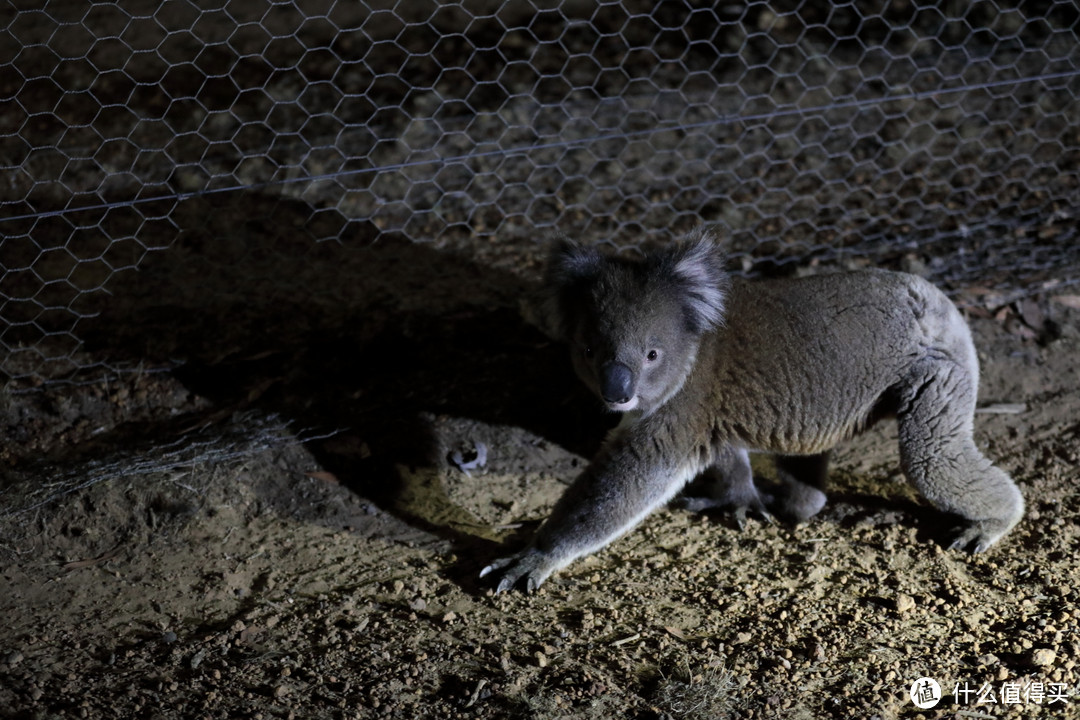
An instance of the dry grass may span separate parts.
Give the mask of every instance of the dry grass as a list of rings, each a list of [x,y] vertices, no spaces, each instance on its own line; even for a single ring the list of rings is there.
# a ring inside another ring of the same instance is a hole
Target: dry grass
[[[737,698],[735,694],[738,684],[734,677],[725,667],[707,667],[694,674],[687,661],[685,672],[682,678],[663,678],[655,692],[654,700],[658,707],[676,719],[697,720],[715,719],[726,717],[735,707]]]

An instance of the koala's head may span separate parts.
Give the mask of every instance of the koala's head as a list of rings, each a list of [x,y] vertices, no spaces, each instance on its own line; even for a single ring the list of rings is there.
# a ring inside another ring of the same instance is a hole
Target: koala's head
[[[547,275],[548,304],[558,334],[570,344],[576,372],[613,412],[636,411],[648,416],[680,389],[692,367],[702,335],[723,321],[724,302],[729,280],[723,269],[724,257],[709,235],[700,233],[676,245],[650,254],[638,261],[606,256],[568,241],[561,241],[552,254]]]

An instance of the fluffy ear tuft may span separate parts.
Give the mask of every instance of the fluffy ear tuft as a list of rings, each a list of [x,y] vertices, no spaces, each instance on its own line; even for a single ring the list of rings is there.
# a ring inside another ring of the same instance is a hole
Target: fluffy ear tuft
[[[596,249],[584,247],[578,243],[567,238],[559,238],[556,242],[549,257],[546,274],[546,280],[548,284],[554,286],[571,284],[592,278],[598,275],[603,263],[603,257]]]
[[[677,246],[670,251],[668,268],[680,285],[680,299],[683,305],[688,325],[693,332],[703,332],[723,324],[726,297],[730,284],[730,277],[724,269],[725,255],[709,231],[698,231],[688,236]]]
[[[578,298],[585,288],[599,276],[605,263],[604,257],[594,248],[587,248],[567,238],[561,238],[556,241],[548,260],[540,303],[545,325],[556,338],[569,341],[570,323],[573,308],[578,305]]]

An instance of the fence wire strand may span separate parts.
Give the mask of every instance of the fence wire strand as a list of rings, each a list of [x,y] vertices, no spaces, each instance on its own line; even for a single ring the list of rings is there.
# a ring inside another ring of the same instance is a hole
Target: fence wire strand
[[[0,192],[0,372],[7,380],[31,384],[120,365],[93,337],[94,324],[128,314],[119,278],[196,236],[249,244],[248,255],[303,256],[303,245],[334,239],[347,254],[356,240],[392,236],[439,245],[542,238],[555,231],[625,247],[666,240],[705,222],[719,227],[741,271],[841,261],[914,266],[951,289],[982,284],[1008,296],[1073,285],[1080,276],[1075,210],[1080,200],[1080,11],[1070,2],[1006,0],[973,4],[864,0],[840,5],[794,0],[716,4],[692,2],[461,2],[441,3],[230,0],[211,6],[180,2],[113,5],[54,0],[32,8],[15,5],[0,16],[0,168],[8,178]],[[237,272],[255,272],[259,264],[237,254]]]

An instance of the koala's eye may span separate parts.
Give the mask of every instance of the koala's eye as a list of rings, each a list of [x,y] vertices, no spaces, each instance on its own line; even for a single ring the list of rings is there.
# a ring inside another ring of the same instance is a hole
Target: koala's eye
[[[586,345],[582,350],[583,355],[587,359],[592,359],[594,355],[594,352],[592,348]]]
[[[654,362],[658,359],[659,355],[657,350],[653,349],[648,351],[646,358],[649,362]]]

